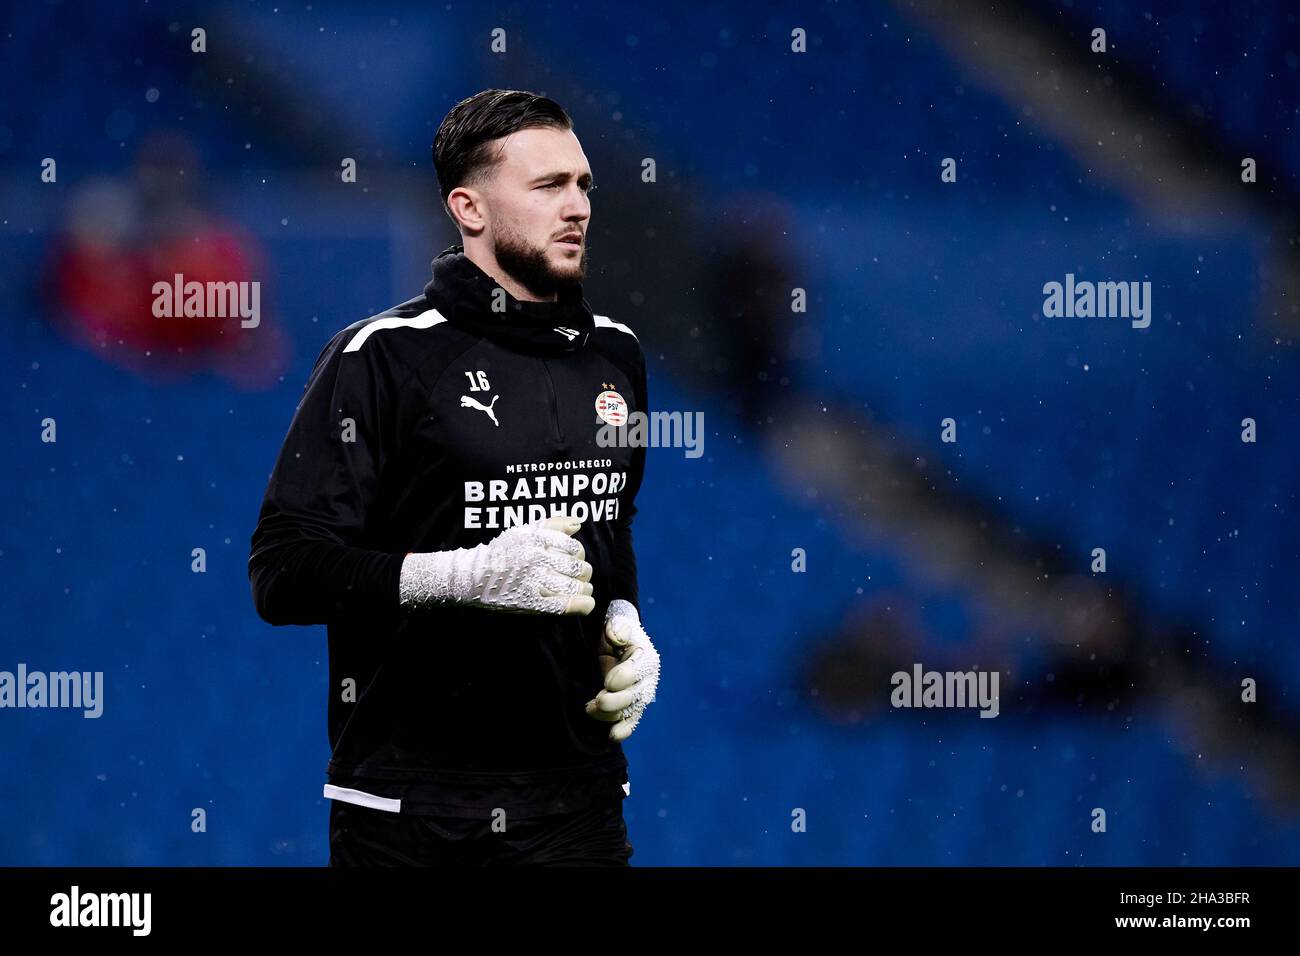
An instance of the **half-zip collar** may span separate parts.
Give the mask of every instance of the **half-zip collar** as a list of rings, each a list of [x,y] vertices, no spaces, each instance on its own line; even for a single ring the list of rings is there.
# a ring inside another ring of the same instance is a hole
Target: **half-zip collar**
[[[433,277],[425,288],[426,300],[448,321],[477,335],[490,338],[514,350],[539,355],[560,355],[577,351],[585,346],[595,326],[593,314],[584,297],[580,283],[567,284],[560,289],[555,302],[519,301],[465,255],[463,245],[456,243],[432,261]],[[499,295],[504,304],[504,312],[493,312],[492,305]]]

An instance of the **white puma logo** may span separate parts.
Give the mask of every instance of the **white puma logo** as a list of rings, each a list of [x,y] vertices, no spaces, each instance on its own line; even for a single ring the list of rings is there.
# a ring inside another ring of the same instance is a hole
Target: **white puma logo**
[[[461,407],[475,408],[484,412],[491,418],[495,425],[499,427],[499,423],[492,409],[500,395],[494,395],[490,405],[484,406],[475,399],[469,396],[461,395]]]
[[[563,327],[555,327],[554,330],[566,336],[571,341],[577,336],[578,331],[574,329]]]

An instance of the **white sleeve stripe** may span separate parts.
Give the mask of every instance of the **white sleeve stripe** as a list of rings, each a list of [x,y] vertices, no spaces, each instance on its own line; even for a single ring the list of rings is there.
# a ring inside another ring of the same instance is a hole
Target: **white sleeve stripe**
[[[615,328],[627,333],[635,339],[639,340],[633,331],[627,325],[615,322],[606,316],[598,315],[593,315],[595,325],[599,327],[606,327]]]
[[[378,330],[402,327],[421,328],[429,328],[448,320],[436,310],[428,310],[412,318],[391,317],[381,318],[369,323],[355,334],[345,348],[344,352],[358,351],[369,335]]]

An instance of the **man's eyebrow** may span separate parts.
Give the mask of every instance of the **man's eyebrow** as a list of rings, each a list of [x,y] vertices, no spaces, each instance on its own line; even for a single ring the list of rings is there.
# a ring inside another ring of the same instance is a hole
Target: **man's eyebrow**
[[[572,174],[567,171],[553,171],[539,176],[530,181],[530,184],[534,184],[554,180],[567,181],[572,178]],[[588,171],[577,178],[580,185],[594,185],[593,175]]]

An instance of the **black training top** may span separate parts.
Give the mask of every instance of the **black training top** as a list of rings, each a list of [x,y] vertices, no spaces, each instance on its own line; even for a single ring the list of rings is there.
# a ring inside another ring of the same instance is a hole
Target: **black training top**
[[[608,602],[621,597],[640,608],[631,529],[646,447],[601,447],[597,431],[625,431],[626,415],[647,409],[645,358],[630,328],[592,313],[575,283],[552,302],[519,302],[476,266],[456,244],[437,257],[425,294],[339,331],[317,359],[273,470],[251,543],[249,571],[256,612],[269,624],[328,625],[330,784],[400,801],[400,812],[485,817],[498,807],[517,818],[573,810],[624,796],[626,762],[621,745],[608,741],[609,724],[586,716],[583,706],[602,688],[598,644]],[[514,526],[563,512],[584,521],[576,536],[593,568],[594,611],[586,616],[528,615],[446,603],[414,611],[399,605],[400,568],[407,553],[475,546]]]

